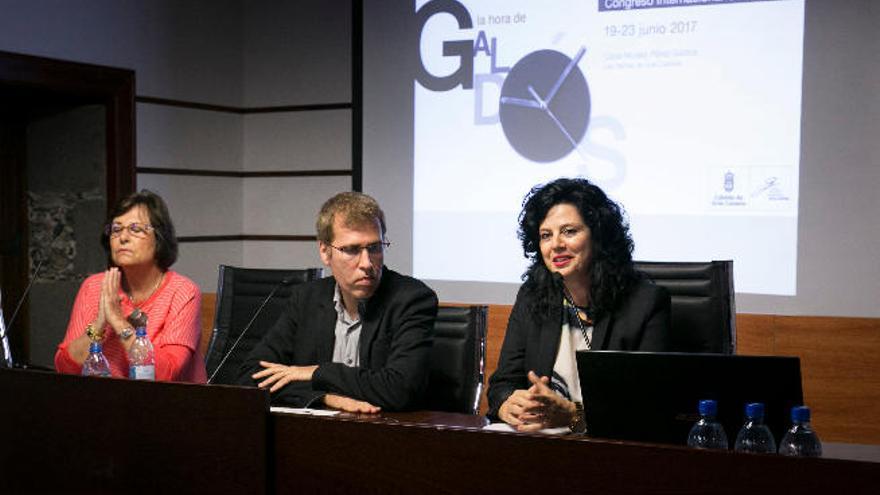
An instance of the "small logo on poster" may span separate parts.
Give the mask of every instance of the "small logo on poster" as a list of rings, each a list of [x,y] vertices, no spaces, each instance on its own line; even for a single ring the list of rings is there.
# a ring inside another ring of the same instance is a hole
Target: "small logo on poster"
[[[747,201],[740,190],[743,188],[737,188],[737,176],[741,179],[743,170],[733,167],[726,167],[713,170],[711,187],[714,192],[711,198],[711,207],[717,207],[728,208],[735,207],[740,208],[747,205]]]
[[[754,198],[763,197],[770,201],[788,201],[789,197],[783,189],[781,178],[774,176],[765,179],[764,183],[754,191],[751,195]]]
[[[724,188],[725,192],[729,193],[733,191],[734,187],[734,173],[728,170],[724,175]]]

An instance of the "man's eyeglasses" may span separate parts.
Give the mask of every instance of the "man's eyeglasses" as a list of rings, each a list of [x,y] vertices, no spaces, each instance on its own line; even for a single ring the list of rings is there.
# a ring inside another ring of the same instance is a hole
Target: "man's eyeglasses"
[[[353,259],[359,257],[362,251],[365,249],[370,257],[374,257],[383,254],[385,249],[389,247],[391,243],[387,241],[382,241],[362,246],[356,245],[352,245],[339,247],[328,243],[329,246],[342,253],[343,257],[347,259]]]
[[[142,224],[134,222],[126,226],[119,223],[108,224],[105,228],[105,233],[111,237],[117,237],[121,234],[123,230],[128,230],[129,234],[136,237],[145,237],[149,231],[154,230],[154,227],[148,224]]]

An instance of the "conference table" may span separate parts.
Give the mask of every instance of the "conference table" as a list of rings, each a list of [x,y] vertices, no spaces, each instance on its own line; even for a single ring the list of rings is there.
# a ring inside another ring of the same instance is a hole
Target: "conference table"
[[[834,493],[876,493],[880,475],[880,447],[837,444],[826,444],[825,458],[813,459],[695,450],[688,447],[584,438],[580,436],[509,433],[483,430],[484,417],[434,412],[393,413],[374,416],[339,415],[332,418],[273,412],[271,416],[274,444],[272,476],[276,493],[309,493],[326,491],[349,493],[699,493]]]
[[[0,493],[462,493],[537,493],[574,492],[615,493],[665,493],[806,492],[875,493],[880,474],[880,447],[825,443],[825,457],[814,459],[689,449],[681,446],[617,441],[569,435],[524,434],[483,430],[485,417],[428,411],[367,415],[337,414],[332,416],[292,413],[270,407],[267,393],[253,388],[146,382],[68,376],[42,372],[0,369]]]

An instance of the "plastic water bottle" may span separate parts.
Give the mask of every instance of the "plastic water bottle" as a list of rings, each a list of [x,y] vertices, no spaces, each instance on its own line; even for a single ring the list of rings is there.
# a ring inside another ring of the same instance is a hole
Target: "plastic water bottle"
[[[89,349],[89,355],[83,363],[82,372],[82,376],[100,376],[109,377],[111,374],[109,363],[104,355],[102,351],[102,345],[98,342],[91,342]]]
[[[776,453],[776,443],[770,430],[764,423],[764,403],[750,403],[745,406],[745,412],[746,420],[739,432],[734,443],[734,450],[738,452],[765,453]]]
[[[147,335],[145,327],[139,326],[136,330],[136,337],[129,351],[129,378],[136,380],[155,380],[155,366],[154,349]]]
[[[785,434],[780,443],[779,450],[779,454],[789,456],[814,457],[821,457],[822,453],[821,443],[818,437],[812,428],[810,422],[811,416],[809,407],[804,406],[792,407],[791,414],[792,426]]]
[[[699,413],[701,417],[699,421],[692,427],[688,436],[687,443],[689,447],[705,449],[720,449],[725,450],[729,447],[727,437],[722,425],[715,418],[717,411],[717,403],[713,400],[700,400],[698,406]]]

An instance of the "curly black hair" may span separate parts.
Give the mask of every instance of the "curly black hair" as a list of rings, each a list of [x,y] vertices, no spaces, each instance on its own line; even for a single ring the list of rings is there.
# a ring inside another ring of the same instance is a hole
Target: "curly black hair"
[[[524,199],[519,221],[518,237],[521,241],[525,257],[532,263],[523,275],[523,289],[535,293],[536,307],[531,309],[537,313],[544,313],[550,306],[559,304],[560,292],[543,260],[540,250],[539,229],[549,210],[558,204],[570,204],[577,209],[591,234],[590,291],[591,306],[597,316],[613,311],[639,278],[632,261],[633,243],[623,209],[613,201],[597,186],[584,178],[561,178],[548,183],[533,187]]]

